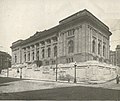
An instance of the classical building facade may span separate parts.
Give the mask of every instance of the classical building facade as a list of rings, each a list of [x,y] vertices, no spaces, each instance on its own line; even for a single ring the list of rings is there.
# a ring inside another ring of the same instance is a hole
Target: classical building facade
[[[8,53],[0,51],[0,74],[2,69],[6,69],[11,67],[11,57]]]
[[[12,63],[13,65],[17,64],[28,63],[32,63],[37,60],[38,60],[42,61],[42,65],[51,65],[57,63],[55,62],[63,64],[73,62],[83,62],[91,60],[97,60],[97,61],[109,63],[109,38],[112,34],[107,26],[92,14],[88,11],[86,9],[81,11],[80,11],[58,22],[60,24],[50,29],[42,31],[43,32],[37,32],[32,36],[25,40],[19,40],[11,44],[13,45],[11,46],[12,52]]]

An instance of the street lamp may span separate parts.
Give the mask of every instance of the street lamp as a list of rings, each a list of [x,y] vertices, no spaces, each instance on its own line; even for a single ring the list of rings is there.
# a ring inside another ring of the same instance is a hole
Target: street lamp
[[[74,70],[74,74],[75,72],[74,77],[74,83],[78,82],[76,80],[76,69],[77,65],[75,61],[74,68],[75,66]]]

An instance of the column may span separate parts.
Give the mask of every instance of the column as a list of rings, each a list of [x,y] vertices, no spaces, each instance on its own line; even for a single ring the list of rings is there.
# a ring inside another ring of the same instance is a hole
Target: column
[[[61,56],[61,39],[60,34],[59,32],[57,39],[58,39],[57,44],[58,48],[57,46],[57,55],[58,57]]]
[[[75,28],[77,37],[77,53],[79,53],[79,28]]]
[[[28,62],[28,48],[26,46],[26,62]]]
[[[66,50],[67,47],[66,46],[67,42],[66,37],[66,33],[64,33],[64,57],[67,53],[67,48]]]
[[[89,53],[91,53],[91,49],[92,43],[91,38],[92,34],[91,36],[91,30],[89,29],[91,29],[89,25],[88,24],[88,28],[89,40]]]
[[[85,39],[86,33],[85,29],[86,30],[85,26],[86,28],[85,24],[85,22],[82,26],[82,32],[81,37],[82,45],[81,49],[82,47],[82,53],[85,53],[86,45]],[[84,60],[84,59],[83,58],[83,60]]]
[[[20,46],[19,51],[19,62],[21,65],[22,61],[22,50]]]
[[[53,39],[51,37],[51,48],[50,46],[51,50],[51,56],[49,57],[54,58],[54,50]]]
[[[107,39],[107,59],[109,59],[109,39]]]
[[[22,63],[24,63],[24,49],[22,47]]]
[[[94,45],[92,43],[93,39],[92,41],[93,36],[92,29],[90,26],[90,34],[91,42],[90,49],[90,53],[92,53],[92,46]]]
[[[75,38],[74,39],[74,48],[75,46],[74,50],[75,48],[74,52],[76,55],[77,51],[78,47],[77,48],[78,42],[78,36],[77,29],[75,29],[74,34]]]
[[[23,48],[23,55],[22,53],[23,57],[22,60],[24,64],[26,62],[25,59],[24,55],[26,54],[26,47],[25,50]]]
[[[62,56],[64,56],[64,33],[62,33]]]
[[[58,42],[58,56],[62,56],[62,46],[63,44],[62,37],[61,33],[59,33]]]
[[[36,45],[34,45],[34,60],[36,60]]]
[[[47,46],[47,42],[45,41],[44,53],[44,57],[46,60],[48,53],[47,48],[46,44]]]
[[[96,36],[96,55],[98,55],[98,34],[95,30]]]
[[[90,25],[86,24],[86,53],[90,53],[89,52],[90,44],[90,38],[89,27],[88,26]],[[88,59],[88,54],[86,56],[87,61]]]
[[[39,60],[43,59],[42,58],[41,53],[42,52],[41,47],[41,43],[39,43]]]
[[[32,46],[30,46],[30,62],[32,62]]]
[[[82,51],[82,35],[81,30],[82,32],[82,28],[81,25],[78,29],[79,39],[79,53],[83,52]]]
[[[103,36],[102,34],[102,38],[101,47],[101,55],[103,58]]]

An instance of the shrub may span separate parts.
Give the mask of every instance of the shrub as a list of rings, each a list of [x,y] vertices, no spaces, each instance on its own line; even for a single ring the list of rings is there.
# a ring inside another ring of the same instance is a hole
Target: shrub
[[[74,78],[69,74],[65,74],[67,75],[61,75],[59,76],[59,80],[68,81],[69,82]]]

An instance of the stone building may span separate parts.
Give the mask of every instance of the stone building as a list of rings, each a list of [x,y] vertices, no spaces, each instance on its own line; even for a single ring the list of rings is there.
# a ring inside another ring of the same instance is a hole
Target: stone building
[[[116,59],[116,51],[110,51],[110,64],[114,65],[114,66],[118,65],[115,63],[117,62]]]
[[[115,51],[110,51],[110,63],[113,65],[119,66],[120,68],[120,45],[118,45],[117,44],[116,49]]]
[[[11,67],[11,57],[8,53],[0,51],[0,74],[2,69],[6,69]]]
[[[120,68],[120,45],[117,45],[116,50],[116,55],[117,61],[116,59],[117,63],[117,67],[118,65]]]
[[[37,32],[32,36],[25,40],[19,40],[11,44],[13,45],[11,46],[12,52],[12,64],[15,65],[25,63],[34,63],[34,61],[38,60],[42,61],[42,64],[45,65],[51,65],[56,63],[56,59],[57,61],[57,63],[61,63],[63,64],[73,62],[83,62],[91,60],[97,60],[97,61],[109,63],[109,41],[110,37],[112,34],[107,26],[92,14],[88,11],[86,9],[81,11],[80,11],[60,21],[59,20],[59,25],[56,26],[47,30],[41,31],[42,32]]]

